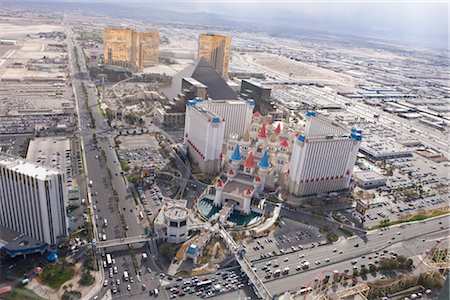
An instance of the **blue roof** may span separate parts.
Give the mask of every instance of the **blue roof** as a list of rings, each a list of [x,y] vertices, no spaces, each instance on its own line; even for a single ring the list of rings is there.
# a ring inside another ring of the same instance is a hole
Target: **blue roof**
[[[311,117],[315,116],[316,114],[316,112],[312,111],[308,111],[306,114],[306,116]]]
[[[215,116],[212,120],[212,123],[220,123],[220,118],[216,117]]]
[[[353,133],[356,132],[356,128],[351,128],[351,132]]]
[[[194,245],[190,245],[188,249],[187,248],[187,253],[190,254],[196,254],[198,251],[198,246]]]
[[[252,106],[256,105],[255,104],[255,101],[252,99],[248,99],[248,104]]]
[[[52,252],[47,256],[47,260],[50,261],[56,261],[56,260],[58,257],[57,253],[53,252]]]
[[[259,166],[265,168],[271,167],[270,166],[270,162],[269,164],[268,158],[267,149],[264,153],[262,158],[260,162],[259,161]]]
[[[357,141],[362,141],[362,135],[357,133],[351,133],[351,138],[355,139]]]
[[[189,100],[188,102],[187,100],[186,106],[193,106],[197,103],[196,102],[195,100]]]
[[[241,160],[241,156],[239,148],[239,144],[236,144],[236,146],[233,154],[231,158],[232,160],[236,161]]]
[[[298,136],[298,140],[302,142],[306,141],[305,140],[305,136],[301,134],[301,135]]]

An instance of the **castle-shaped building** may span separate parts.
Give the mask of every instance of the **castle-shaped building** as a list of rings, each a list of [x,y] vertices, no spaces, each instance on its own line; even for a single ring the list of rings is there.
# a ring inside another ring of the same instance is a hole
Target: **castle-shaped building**
[[[352,129],[351,131],[314,112],[308,112],[303,125],[292,124],[287,117],[284,121],[273,121],[270,117],[263,117],[256,111],[249,127],[241,139],[232,135],[226,142],[226,148],[222,163],[222,168],[227,175],[227,181],[218,180],[214,186],[216,191],[214,205],[219,206],[223,205],[226,198],[235,200],[240,204],[237,208],[247,215],[250,211],[251,199],[258,196],[263,190],[273,191],[280,187],[297,196],[304,196],[348,189],[362,136],[360,130]]]

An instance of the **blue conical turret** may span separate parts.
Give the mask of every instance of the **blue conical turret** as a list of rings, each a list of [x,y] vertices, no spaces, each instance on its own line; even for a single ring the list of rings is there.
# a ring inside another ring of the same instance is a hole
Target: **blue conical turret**
[[[259,166],[263,168],[267,168],[271,166],[270,165],[268,158],[267,149],[264,153],[262,158],[260,162],[259,161]]]
[[[240,145],[236,144],[234,152],[231,158],[234,161],[239,161],[241,160],[241,156],[239,146]]]

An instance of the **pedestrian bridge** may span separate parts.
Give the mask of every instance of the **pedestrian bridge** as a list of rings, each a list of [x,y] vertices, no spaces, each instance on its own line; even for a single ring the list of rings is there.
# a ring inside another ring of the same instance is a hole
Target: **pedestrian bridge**
[[[104,248],[118,246],[123,245],[127,245],[139,243],[147,242],[151,240],[151,237],[150,237],[146,235],[138,235],[140,236],[129,237],[125,238],[115,239],[105,241],[101,241],[96,243],[96,248]]]
[[[241,257],[238,253],[239,250],[237,245],[233,239],[230,235],[224,228],[220,228],[219,232],[223,239],[226,243],[229,248],[235,256],[236,260],[239,264],[241,266],[241,270],[245,272],[247,276],[254,286],[257,292],[259,297],[263,299],[268,300],[273,298],[270,292],[256,273],[251,266],[250,262],[244,257],[246,256]]]

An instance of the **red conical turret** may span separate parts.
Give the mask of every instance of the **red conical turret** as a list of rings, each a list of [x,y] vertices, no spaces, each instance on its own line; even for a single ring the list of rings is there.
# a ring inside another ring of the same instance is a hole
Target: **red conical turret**
[[[263,124],[259,133],[258,137],[263,138],[267,138],[266,127],[266,126],[267,125]]]

